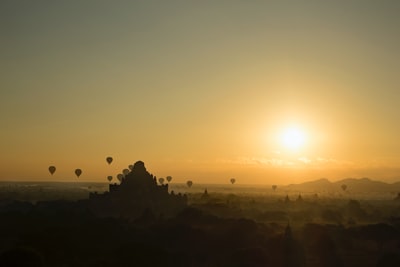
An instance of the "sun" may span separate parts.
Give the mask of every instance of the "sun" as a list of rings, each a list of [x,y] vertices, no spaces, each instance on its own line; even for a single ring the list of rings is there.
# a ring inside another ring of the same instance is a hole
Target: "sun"
[[[282,132],[281,137],[281,143],[283,147],[291,151],[296,151],[303,147],[305,145],[306,139],[305,133],[300,129],[296,127],[289,127],[291,128],[287,128]]]

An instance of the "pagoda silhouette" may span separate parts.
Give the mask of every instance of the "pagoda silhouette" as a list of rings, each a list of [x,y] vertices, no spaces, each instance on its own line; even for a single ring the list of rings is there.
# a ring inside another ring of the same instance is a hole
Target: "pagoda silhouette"
[[[158,186],[156,177],[149,173],[146,169],[143,161],[137,161],[133,166],[132,170],[122,179],[120,184],[115,183],[109,185],[109,191],[101,194],[97,193],[90,193],[88,207],[95,214],[104,217],[119,217],[134,219],[138,219],[144,216],[156,218],[171,217],[175,215],[187,206],[187,195],[169,193],[168,188],[168,184]]]

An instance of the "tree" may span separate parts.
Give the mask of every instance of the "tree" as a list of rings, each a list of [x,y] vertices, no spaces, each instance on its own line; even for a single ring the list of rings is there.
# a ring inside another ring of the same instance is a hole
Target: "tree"
[[[343,191],[346,191],[347,187],[347,185],[346,184],[342,184],[341,187]]]

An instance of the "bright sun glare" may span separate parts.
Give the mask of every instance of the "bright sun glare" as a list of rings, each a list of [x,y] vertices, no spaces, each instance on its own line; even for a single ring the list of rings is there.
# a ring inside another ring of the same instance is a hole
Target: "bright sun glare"
[[[283,146],[287,149],[294,151],[299,149],[304,146],[305,142],[305,136],[304,132],[297,128],[291,127],[293,128],[288,128],[284,130],[281,137],[281,141]]]

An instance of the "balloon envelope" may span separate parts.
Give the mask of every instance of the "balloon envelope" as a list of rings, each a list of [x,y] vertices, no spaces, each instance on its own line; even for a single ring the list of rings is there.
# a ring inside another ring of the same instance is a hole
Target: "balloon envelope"
[[[79,177],[82,173],[82,170],[80,169],[76,169],[75,172],[76,175],[79,179]]]
[[[111,182],[113,178],[112,176],[108,176],[107,179],[110,183]]]
[[[234,184],[236,182],[235,178],[231,178],[230,180],[231,184]]]
[[[190,188],[193,184],[193,182],[191,181],[187,181],[187,186]]]
[[[172,178],[171,176],[167,176],[166,178],[168,182],[171,182]]]
[[[54,166],[49,166],[49,168],[48,169],[52,176],[55,172],[56,170],[56,167]]]
[[[160,184],[163,184],[164,182],[164,178],[159,178],[158,180]]]
[[[130,165],[128,166],[129,170],[133,170],[133,165]]]
[[[121,182],[124,176],[124,175],[120,173],[120,174],[117,175],[117,179]]]
[[[106,160],[108,164],[111,164],[113,160],[113,158],[111,157],[107,157]]]
[[[130,172],[130,170],[129,169],[125,169],[124,168],[123,173],[125,176],[129,174]]]

